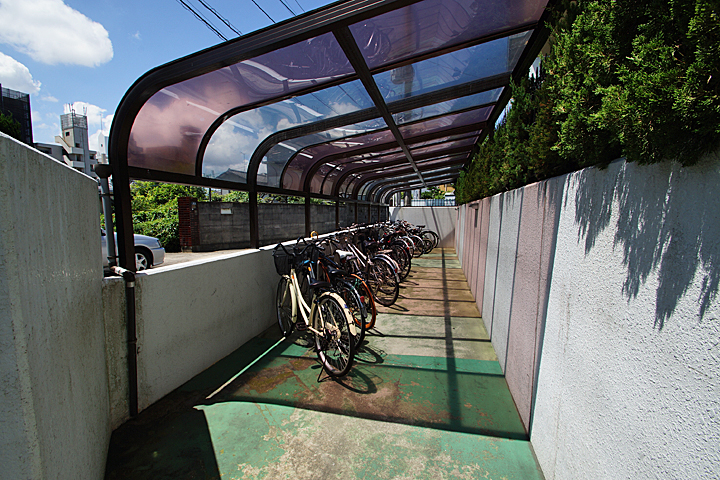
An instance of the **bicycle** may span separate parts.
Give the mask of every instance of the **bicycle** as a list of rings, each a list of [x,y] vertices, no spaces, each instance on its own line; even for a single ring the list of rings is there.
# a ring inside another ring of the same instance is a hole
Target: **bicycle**
[[[396,262],[385,254],[369,255],[363,254],[360,249],[347,240],[345,244],[349,251],[339,250],[335,252],[339,264],[344,265],[344,269],[349,272],[358,274],[369,286],[375,301],[386,307],[393,305],[398,298],[400,281],[398,274],[399,268]]]
[[[365,331],[374,327],[376,320],[377,311],[371,290],[365,282],[357,275],[348,273],[321,248],[317,266],[318,278],[325,280],[333,284],[338,292],[348,303],[360,331],[356,344],[359,345],[364,337]],[[338,243],[329,237],[321,241],[330,249]]]
[[[318,282],[303,273],[299,274],[297,269],[305,260],[308,249],[313,249],[310,245],[300,252],[288,252],[284,245],[278,244],[274,249],[273,254],[276,270],[281,276],[276,292],[276,308],[279,326],[284,338],[288,338],[300,319],[304,327],[314,335],[315,350],[325,371],[334,378],[347,375],[353,363],[355,351],[355,342],[351,340],[357,332],[351,312],[345,302],[337,293],[330,291],[332,287],[328,282]],[[311,294],[309,303],[301,289],[301,281],[305,281]]]

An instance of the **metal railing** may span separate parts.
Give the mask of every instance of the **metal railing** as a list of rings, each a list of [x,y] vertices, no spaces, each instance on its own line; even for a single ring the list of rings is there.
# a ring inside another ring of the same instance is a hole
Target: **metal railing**
[[[412,199],[411,206],[416,207],[426,207],[449,206],[456,206],[455,200],[454,196],[450,198],[438,199]]]

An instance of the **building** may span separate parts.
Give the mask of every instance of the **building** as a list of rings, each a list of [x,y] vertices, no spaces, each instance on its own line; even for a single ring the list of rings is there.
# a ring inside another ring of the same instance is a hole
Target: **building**
[[[33,146],[32,128],[30,104],[30,98],[29,94],[2,87],[0,83],[1,96],[0,94],[0,110],[3,114],[12,116],[13,119],[20,123],[21,129],[21,136],[20,141],[30,146]]]
[[[97,153],[89,148],[89,141],[87,115],[81,115],[72,110],[67,114],[61,115],[61,121],[62,135],[54,137],[56,144],[47,144],[39,143],[35,144],[35,148],[42,152],[47,154],[88,175],[97,178],[93,170],[94,165],[99,163]],[[103,163],[107,163],[106,159]]]

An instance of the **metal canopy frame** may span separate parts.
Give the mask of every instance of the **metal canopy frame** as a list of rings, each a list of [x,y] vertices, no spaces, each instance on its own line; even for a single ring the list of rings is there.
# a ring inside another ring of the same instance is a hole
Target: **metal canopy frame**
[[[547,39],[546,21],[555,0],[344,0],[177,60],[149,71],[134,83],[123,98],[115,114],[109,140],[115,197],[120,263],[123,268],[135,271],[130,204],[130,179],[143,179],[249,192],[251,245],[258,248],[257,193],[305,196],[307,231],[311,197],[334,201],[337,207],[341,202],[380,207],[394,192],[453,182],[510,99],[510,83],[528,69]],[[219,176],[208,170],[214,165],[228,169]]]

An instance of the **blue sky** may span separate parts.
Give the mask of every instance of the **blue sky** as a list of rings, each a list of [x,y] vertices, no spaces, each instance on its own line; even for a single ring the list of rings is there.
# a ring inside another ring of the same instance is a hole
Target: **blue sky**
[[[97,139],[101,130],[108,135],[114,112],[122,97],[136,79],[152,68],[216,44],[223,41],[175,0],[0,0],[0,82],[4,87],[30,93],[34,142],[54,143],[54,136],[60,134],[59,118],[72,103],[77,113],[88,113],[91,147],[97,150]],[[202,0],[244,34],[263,28],[273,22],[250,0]],[[278,0],[254,0],[276,22],[289,18],[293,14]],[[228,39],[236,35],[197,0],[183,0],[209,19]],[[326,0],[281,0],[297,14],[331,3]]]

